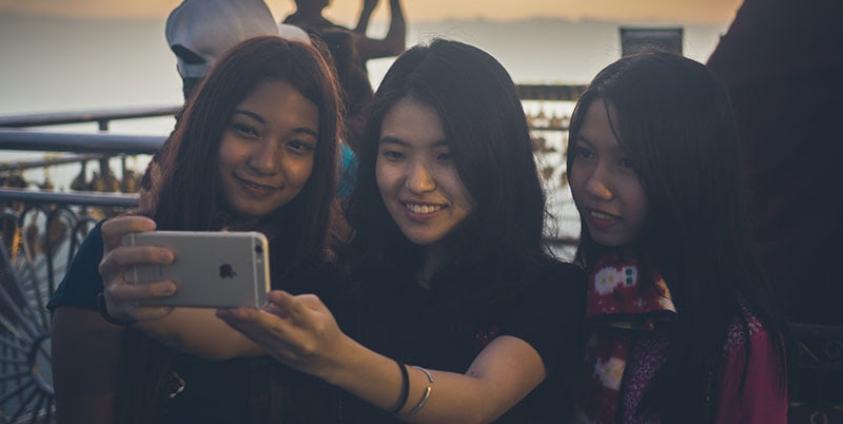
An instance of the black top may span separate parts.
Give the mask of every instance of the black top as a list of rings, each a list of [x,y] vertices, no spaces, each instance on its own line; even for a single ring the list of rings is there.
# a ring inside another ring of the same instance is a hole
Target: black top
[[[581,361],[581,324],[584,314],[585,295],[584,274],[573,265],[548,260],[545,264],[522,274],[519,288],[503,300],[484,305],[467,305],[452,301],[451,294],[435,287],[446,287],[449,280],[441,278],[432,282],[432,289],[426,289],[415,283],[415,279],[405,273],[369,273],[368,277],[360,275],[354,278],[361,283],[361,298],[367,300],[360,310],[361,328],[358,341],[373,350],[409,364],[436,370],[464,373],[483,348],[497,336],[510,335],[526,341],[540,354],[547,370],[547,380],[496,422],[503,423],[556,423],[568,421],[572,412],[573,398],[572,387],[578,365]],[[383,423],[398,421],[386,413],[351,400],[344,408],[348,422]],[[408,403],[414,405],[417,400],[411,399]],[[436,396],[434,383],[432,396]],[[456,278],[472,278],[467,275]]]
[[[269,358],[240,359],[221,361],[206,360],[192,355],[174,352],[135,331],[130,331],[126,348],[127,354],[118,401],[118,415],[127,416],[126,422],[143,422],[144,418],[132,417],[126,409],[138,409],[150,414],[148,418],[161,423],[224,423],[269,422],[281,416],[281,422],[336,422],[339,412],[337,408],[337,391],[323,382],[289,369]],[[103,290],[103,283],[98,271],[98,265],[103,255],[101,230],[98,224],[81,245],[68,271],[48,305],[51,310],[64,305],[96,310],[96,295]],[[344,309],[338,304],[339,292],[327,289],[339,280],[330,268],[310,265],[307,269],[281,282],[282,288],[293,293],[315,292],[341,316]]]

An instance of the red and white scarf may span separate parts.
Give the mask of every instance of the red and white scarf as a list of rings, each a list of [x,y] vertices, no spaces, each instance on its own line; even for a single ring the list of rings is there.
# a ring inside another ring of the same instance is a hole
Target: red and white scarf
[[[676,309],[665,281],[656,271],[650,278],[645,279],[636,260],[609,255],[596,262],[589,276],[587,291],[586,322],[593,331],[586,348],[585,362],[587,372],[580,387],[575,422],[588,423],[614,423],[659,422],[658,418],[651,417],[647,419],[637,416],[636,411],[647,387],[669,354],[669,344],[666,336],[659,330],[676,317]]]

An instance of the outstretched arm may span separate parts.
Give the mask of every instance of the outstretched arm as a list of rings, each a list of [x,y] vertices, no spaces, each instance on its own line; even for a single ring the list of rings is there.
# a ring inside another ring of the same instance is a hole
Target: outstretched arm
[[[390,26],[387,35],[382,39],[374,39],[366,36],[364,31],[359,31],[355,28],[355,48],[359,57],[363,63],[370,59],[384,57],[396,56],[402,53],[406,47],[406,22],[400,0],[389,0],[391,17],[390,22]],[[366,10],[364,5],[363,13],[361,11],[361,19]],[[368,22],[365,23],[364,30],[367,26]],[[361,25],[358,21],[358,29]]]
[[[368,349],[341,332],[330,312],[315,295],[292,296],[282,292],[271,292],[270,297],[271,305],[264,310],[241,308],[234,310],[220,310],[217,315],[262,346],[266,351],[285,364],[318,377],[346,390],[384,410],[394,410],[399,402],[403,376],[395,361]],[[399,413],[406,421],[424,423],[480,423],[493,421],[516,404],[545,379],[544,364],[538,352],[524,340],[510,336],[501,336],[492,341],[475,359],[465,374],[431,370],[432,384],[420,369],[408,367],[409,394]],[[414,415],[409,414],[424,399],[428,386],[431,390],[423,407]]]

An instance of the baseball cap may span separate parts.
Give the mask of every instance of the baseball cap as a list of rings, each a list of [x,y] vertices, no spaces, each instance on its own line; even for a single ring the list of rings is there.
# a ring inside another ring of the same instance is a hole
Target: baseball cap
[[[270,11],[263,0],[185,0],[177,8],[172,11],[167,20],[165,32],[167,41],[172,51],[176,54],[178,61],[177,67],[182,79],[204,77],[217,59],[230,48],[247,39],[264,35],[279,35],[279,29]]]

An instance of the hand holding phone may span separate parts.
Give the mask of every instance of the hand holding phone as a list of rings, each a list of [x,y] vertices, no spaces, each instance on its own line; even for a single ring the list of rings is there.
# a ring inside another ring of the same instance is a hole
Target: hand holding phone
[[[173,253],[175,258],[171,264],[134,264],[126,273],[125,278],[129,283],[140,284],[166,280],[174,281],[176,289],[172,296],[143,300],[142,305],[148,306],[212,307],[221,308],[245,306],[259,308],[264,305],[270,286],[268,241],[263,234],[256,232],[198,232],[153,231],[125,234],[121,244],[126,247],[156,246],[165,248]]]
[[[103,246],[103,258],[98,268],[103,282],[103,296],[105,303],[105,312],[109,316],[108,320],[126,323],[159,319],[170,313],[173,308],[165,307],[143,307],[140,303],[148,300],[172,295],[176,288],[172,281],[158,281],[142,285],[128,283],[124,277],[133,264],[153,264],[166,265],[172,263],[174,259],[173,253],[165,248],[152,246],[138,247],[122,247],[122,238],[128,233],[154,231],[157,224],[151,219],[141,216],[121,216],[107,221],[101,227]]]

